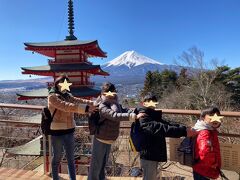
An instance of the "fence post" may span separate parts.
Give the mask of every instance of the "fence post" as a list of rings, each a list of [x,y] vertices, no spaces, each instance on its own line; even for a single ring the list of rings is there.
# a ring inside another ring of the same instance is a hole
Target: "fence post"
[[[49,160],[48,158],[49,162],[49,172],[53,171],[52,170],[51,164],[52,158],[52,148],[51,144],[52,146],[51,141],[51,135],[48,135],[48,150]]]
[[[47,150],[46,145],[46,137],[43,133],[43,152],[44,166],[44,174],[48,173],[47,172],[47,163],[46,165],[47,161],[46,150]]]
[[[160,168],[159,179],[161,180],[162,178],[162,167],[160,162],[159,170]]]
[[[47,172],[47,154],[46,150],[47,152],[46,141],[46,137],[43,133],[43,143],[42,141],[43,147],[43,162],[44,174],[48,173]]]

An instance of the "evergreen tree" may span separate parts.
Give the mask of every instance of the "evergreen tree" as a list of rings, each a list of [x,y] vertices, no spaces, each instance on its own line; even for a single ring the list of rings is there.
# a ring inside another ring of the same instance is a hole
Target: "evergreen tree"
[[[227,92],[231,93],[232,105],[233,106],[237,108],[240,108],[240,67],[233,69],[227,66],[222,66],[217,68],[218,75],[216,78],[215,82],[223,84],[226,88]]]
[[[144,84],[143,92],[142,90],[141,96],[143,96],[149,92],[151,92],[157,96],[159,98],[161,98],[165,92],[172,92],[170,91],[174,88],[171,88],[176,86],[177,75],[176,72],[169,70],[165,70],[160,73],[157,71],[151,72],[147,72]]]
[[[190,84],[191,79],[188,77],[187,70],[186,68],[182,68],[176,82],[176,85],[179,90],[183,90],[182,89]]]
[[[144,87],[142,91],[141,90],[141,95],[142,97],[146,95],[147,93],[152,91],[153,80],[153,76],[151,71],[148,71],[146,74],[146,75],[144,83]]]

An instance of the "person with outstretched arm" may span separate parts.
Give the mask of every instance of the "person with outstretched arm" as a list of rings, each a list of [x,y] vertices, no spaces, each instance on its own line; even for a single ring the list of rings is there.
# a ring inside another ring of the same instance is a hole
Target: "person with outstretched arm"
[[[117,91],[113,83],[107,82],[102,85],[102,91],[101,95],[97,100],[100,116],[100,121],[101,125],[98,127],[98,131],[96,131],[93,138],[92,151],[92,157],[89,171],[88,176],[88,180],[106,180],[105,173],[105,168],[111,149],[111,145],[115,142],[119,135],[120,123],[122,121],[134,121],[142,115],[142,114],[137,115],[131,110],[122,108],[122,107],[118,100]]]
[[[167,162],[167,155],[166,142],[165,138],[168,137],[178,138],[186,136],[192,136],[196,135],[196,132],[190,128],[185,127],[178,124],[172,124],[162,119],[162,111],[156,111],[155,109],[157,102],[157,98],[152,93],[148,93],[143,99],[143,106],[135,110],[135,114],[142,113],[146,114],[139,119],[140,127],[140,131],[142,135],[145,142],[145,147],[140,152],[140,158],[141,166],[143,170],[143,180],[157,180],[157,176],[158,172],[157,173],[158,162]]]
[[[74,134],[75,128],[74,113],[84,114],[88,113],[93,110],[94,110],[93,101],[87,100],[81,98],[77,98],[72,95],[69,88],[70,84],[68,77],[64,76],[61,76],[56,79],[54,83],[54,87],[50,89],[48,97],[48,107],[53,117],[53,121],[51,122],[50,129],[52,148],[53,153],[52,164],[52,176],[53,180],[59,180],[59,174],[58,176],[59,165],[62,157],[63,149],[65,149],[68,164],[68,168],[69,176],[71,180],[75,180],[76,176],[74,158]]]

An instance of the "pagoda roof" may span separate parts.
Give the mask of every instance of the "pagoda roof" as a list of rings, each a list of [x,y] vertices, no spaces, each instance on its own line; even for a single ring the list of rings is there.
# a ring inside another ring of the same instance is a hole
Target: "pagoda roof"
[[[31,43],[32,42],[23,43],[27,46],[38,47],[55,47],[70,46],[86,45],[88,44],[95,43],[98,41],[96,40],[83,41],[77,40],[65,40],[61,41],[49,42]]]
[[[98,44],[98,41],[96,40],[85,41],[75,40],[62,40],[64,41],[46,42],[34,43],[28,42],[23,44],[27,47],[24,48],[27,50],[34,51],[46,56],[53,57],[55,57],[55,51],[58,50],[65,50],[76,49],[80,49],[87,53],[89,56],[98,57],[107,57],[106,52],[102,51]]]
[[[96,88],[84,87],[70,87],[71,92],[74,96],[79,97],[97,97],[101,92],[101,90]],[[17,93],[18,99],[19,100],[26,100],[38,98],[47,98],[48,94],[49,94],[49,90],[46,88],[42,89],[41,89],[30,91],[19,93]]]
[[[32,74],[46,76],[54,76],[54,73],[59,72],[67,72],[82,71],[87,72],[98,75],[108,76],[109,74],[101,69],[100,65],[95,65],[84,63],[75,63],[71,64],[53,64],[41,66],[29,67],[24,67],[20,68],[24,71],[21,73],[26,74]]]

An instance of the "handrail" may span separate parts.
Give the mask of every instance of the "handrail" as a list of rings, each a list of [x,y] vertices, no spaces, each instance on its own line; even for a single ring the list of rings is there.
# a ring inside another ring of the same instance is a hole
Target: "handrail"
[[[219,136],[226,137],[239,138],[240,138],[240,134],[236,134],[224,133],[219,133]]]
[[[171,114],[186,115],[200,115],[201,111],[199,110],[190,110],[174,109],[155,109],[158,110],[163,110],[161,111],[165,114]],[[226,111],[221,111],[221,115],[223,116],[230,117],[240,117],[240,112]]]
[[[16,104],[10,104],[0,103],[0,107],[3,108],[8,108],[19,109],[23,109],[38,110],[43,110],[41,109],[45,106],[32,105],[28,105]]]
[[[166,114],[186,115],[200,115],[201,110],[192,110],[174,109],[156,109],[158,110],[162,110],[163,113]],[[40,111],[45,106],[31,105],[13,104],[10,104],[0,103],[0,108],[6,108],[23,109],[38,110]],[[240,112],[226,111],[221,111],[221,115],[228,117],[240,117]]]
[[[5,123],[14,124],[29,125],[38,126],[41,124],[39,123],[32,122],[16,121],[0,120],[0,123]],[[231,137],[240,138],[240,134],[223,133],[222,133],[219,133],[219,136],[226,137]],[[76,128],[85,128],[85,129],[89,127],[87,126],[76,126]],[[121,126],[120,124],[120,128],[124,128],[128,129],[131,127],[129,126]]]
[[[0,123],[7,123],[12,124],[16,124],[20,125],[18,124],[27,125],[34,125],[39,126],[40,124],[41,123],[33,122],[19,121],[5,120],[1,120],[0,118]]]
[[[156,109],[159,110],[163,110],[161,111],[165,114],[187,115],[199,115],[201,111],[199,110],[191,110],[173,109]],[[8,108],[21,109],[25,109],[36,110],[40,111],[45,106],[31,105],[14,104],[10,104],[0,103],[0,108]],[[6,123],[28,125],[40,126],[40,123],[33,122],[17,121],[1,120],[0,118],[0,123]],[[240,117],[240,112],[222,111],[221,110],[221,115],[222,115],[226,117]],[[232,137],[236,137],[240,138],[240,135],[238,134],[221,133],[218,135],[223,136]],[[88,128],[88,126],[77,126],[77,128]],[[130,128],[127,125],[127,127],[123,125],[119,128]]]

